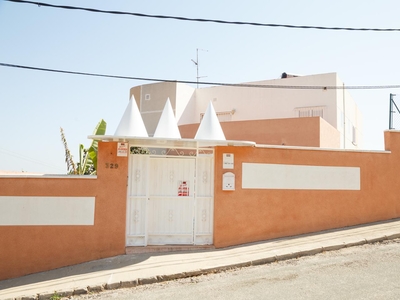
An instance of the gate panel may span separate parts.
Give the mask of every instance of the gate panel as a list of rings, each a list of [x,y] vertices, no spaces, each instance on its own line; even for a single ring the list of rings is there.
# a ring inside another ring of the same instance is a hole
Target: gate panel
[[[151,158],[150,161],[149,203],[148,226],[148,244],[158,245],[169,244],[193,244],[194,218],[194,186],[195,160],[186,158]]]
[[[171,244],[194,244],[201,245],[213,243],[213,213],[214,203],[213,199],[214,187],[214,174],[213,169],[214,161],[212,152],[207,154],[199,154],[195,157],[186,156],[180,157],[141,155],[130,155],[127,201],[127,235],[126,246],[162,245]]]
[[[128,184],[127,214],[127,228],[126,233],[127,237],[126,246],[143,246],[147,244],[146,233],[146,209],[148,194],[148,169],[149,155],[131,155],[129,163]]]
[[[195,225],[194,244],[198,245],[207,244],[213,244],[213,212],[214,204],[213,197],[214,187],[213,156],[197,157],[196,174],[196,204],[195,209],[196,213],[195,218]]]
[[[189,196],[193,196],[193,192],[190,191],[194,186],[194,178],[195,168],[194,159],[184,158],[150,158],[150,171],[149,186],[150,196],[169,196],[174,197],[178,196],[178,188],[182,181],[186,181],[189,188]]]
[[[193,199],[186,197],[178,197],[180,198],[172,197],[151,197],[149,204],[149,229],[148,244],[156,245],[173,244],[193,244]]]

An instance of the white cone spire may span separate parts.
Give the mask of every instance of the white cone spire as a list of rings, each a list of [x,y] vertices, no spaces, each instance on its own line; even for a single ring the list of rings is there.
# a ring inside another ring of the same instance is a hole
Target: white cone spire
[[[196,134],[195,139],[206,140],[226,140],[226,139],[217,116],[213,106],[211,102],[209,104]]]
[[[180,139],[181,137],[173,111],[170,101],[170,99],[168,98],[165,105],[156,129],[154,135],[154,137],[161,138],[167,138]]]
[[[122,136],[143,137],[149,137],[139,110],[134,97],[133,94],[124,113],[120,122],[114,135],[117,136]]]

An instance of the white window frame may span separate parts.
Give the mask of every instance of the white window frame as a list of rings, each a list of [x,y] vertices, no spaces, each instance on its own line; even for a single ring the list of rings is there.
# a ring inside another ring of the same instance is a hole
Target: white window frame
[[[232,111],[216,112],[217,117],[220,122],[232,121],[232,115],[237,111],[234,109],[230,110]],[[201,122],[205,114],[206,113],[200,113],[200,122]]]
[[[357,146],[357,131],[355,126],[352,126],[352,141],[353,145]]]
[[[295,111],[295,116],[300,118],[303,117],[315,117],[320,116],[318,117],[324,118],[324,114],[325,106],[311,106],[309,107],[298,107],[294,109]]]

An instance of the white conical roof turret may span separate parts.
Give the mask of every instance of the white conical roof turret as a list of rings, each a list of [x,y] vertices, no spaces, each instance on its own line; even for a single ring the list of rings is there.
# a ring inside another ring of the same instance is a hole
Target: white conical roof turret
[[[161,138],[167,138],[180,139],[181,137],[173,111],[170,101],[170,99],[168,98],[165,105],[156,129],[154,135],[154,137]]]
[[[136,101],[133,95],[132,96],[124,113],[120,122],[114,135],[117,136],[122,136],[143,137],[149,137],[139,110],[137,106]]]
[[[208,140],[225,140],[225,136],[222,129],[219,121],[213,106],[211,102],[210,102],[202,120],[199,127],[195,137],[195,139]]]

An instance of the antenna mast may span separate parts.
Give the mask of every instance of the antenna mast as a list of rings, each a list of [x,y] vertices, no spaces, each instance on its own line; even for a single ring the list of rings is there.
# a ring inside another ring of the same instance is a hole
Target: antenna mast
[[[197,76],[196,75],[197,83],[197,89],[199,86],[199,79],[201,78],[208,77],[206,76],[199,76],[199,50],[202,51],[208,52],[208,50],[202,49],[197,48],[196,51],[196,60],[191,59],[192,62],[196,65],[197,73],[196,72]]]

